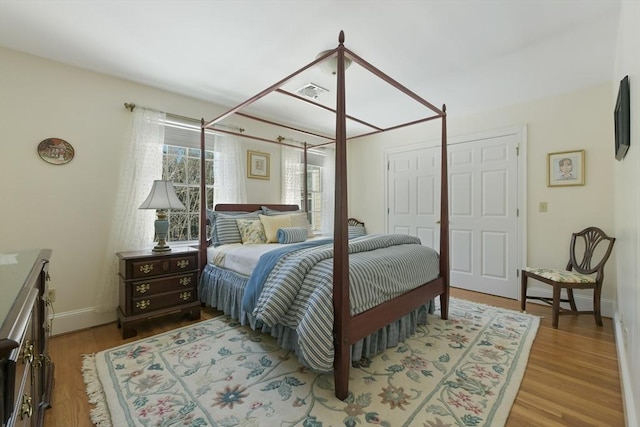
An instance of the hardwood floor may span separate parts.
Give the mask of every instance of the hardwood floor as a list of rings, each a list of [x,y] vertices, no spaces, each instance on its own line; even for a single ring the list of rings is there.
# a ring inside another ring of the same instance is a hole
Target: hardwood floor
[[[624,420],[619,375],[612,320],[605,317],[603,327],[597,327],[591,315],[561,316],[558,330],[551,327],[551,307],[529,303],[527,307],[529,314],[543,316],[531,353],[523,381],[507,422],[508,427],[597,426],[624,427]],[[81,373],[82,355],[100,351],[192,323],[171,315],[147,322],[138,327],[138,336],[122,341],[120,331],[114,323],[76,332],[53,337],[50,341],[50,355],[55,364],[55,380],[52,401],[52,408],[45,412],[45,427],[92,427],[89,414],[91,406],[88,402]],[[519,311],[518,301],[452,288],[451,296]],[[217,316],[219,312],[204,308],[201,321]]]

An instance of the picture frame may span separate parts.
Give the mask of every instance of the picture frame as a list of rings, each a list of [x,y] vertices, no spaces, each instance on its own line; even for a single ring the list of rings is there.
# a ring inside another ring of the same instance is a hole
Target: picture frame
[[[270,154],[251,150],[247,150],[247,178],[270,180]]]
[[[41,159],[48,163],[55,165],[62,165],[70,162],[75,157],[75,151],[72,145],[63,139],[57,138],[48,138],[43,140],[38,144],[37,151]]]
[[[568,151],[551,153],[547,153],[547,187],[581,186],[585,185],[585,150]]]

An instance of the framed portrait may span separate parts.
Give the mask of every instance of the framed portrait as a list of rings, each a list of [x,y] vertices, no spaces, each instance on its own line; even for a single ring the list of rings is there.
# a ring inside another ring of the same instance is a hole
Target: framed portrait
[[[580,186],[585,185],[585,150],[577,150],[575,151],[567,151],[547,154],[547,187],[574,186]]]
[[[269,180],[270,178],[270,154],[266,153],[248,150],[247,153],[247,174],[248,178],[262,179]]]

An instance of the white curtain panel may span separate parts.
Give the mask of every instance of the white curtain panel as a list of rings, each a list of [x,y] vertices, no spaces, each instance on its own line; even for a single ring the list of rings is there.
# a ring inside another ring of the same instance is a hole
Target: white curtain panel
[[[304,166],[302,162],[302,150],[286,146],[281,146],[281,201],[285,204],[300,204],[303,190],[303,170]],[[300,206],[301,210],[304,207]]]
[[[102,312],[114,310],[118,304],[118,271],[117,252],[135,250],[153,246],[155,210],[142,210],[138,208],[149,194],[154,180],[162,179],[163,149],[165,128],[163,124],[166,114],[138,107],[132,114],[133,119],[131,138],[122,153],[116,200],[112,217],[111,229],[105,255],[105,266],[96,296],[96,310]]]
[[[214,141],[214,203],[246,203],[247,199],[244,168],[244,157],[242,151],[242,145],[238,139],[232,137],[216,135]]]
[[[322,188],[322,234],[327,235],[333,235],[334,225],[335,189],[335,149],[331,148],[326,148],[324,157],[322,177],[323,177]]]

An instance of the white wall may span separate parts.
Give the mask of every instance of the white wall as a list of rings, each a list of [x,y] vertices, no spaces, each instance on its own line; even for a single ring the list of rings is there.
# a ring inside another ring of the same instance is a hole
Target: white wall
[[[189,117],[211,119],[226,110],[215,105],[13,51],[0,48],[0,253],[30,248],[49,248],[53,250],[50,269],[52,280],[49,285],[56,289],[54,333],[61,333],[115,320],[115,313],[94,313],[95,292],[106,256],[106,245],[116,193],[120,153],[129,141],[132,114],[122,105],[127,102]],[[248,202],[280,202],[279,149],[277,145],[263,143],[245,142],[244,147],[270,152],[272,164],[271,181],[247,179]],[[50,165],[39,158],[36,149],[39,142],[48,137],[62,138],[72,144],[75,150],[75,158],[66,165]],[[253,130],[261,125],[239,123],[242,127]],[[140,248],[150,247],[153,242],[140,242]],[[264,136],[276,140],[277,131]]]
[[[615,100],[618,88],[617,81],[628,75],[630,80],[631,120],[631,145],[625,159],[614,164],[614,202],[617,263],[616,267],[618,279],[617,296],[616,329],[618,352],[628,426],[640,426],[640,356],[640,175],[640,1],[622,1],[615,70],[616,84],[609,95]]]
[[[591,225],[597,225],[610,235],[614,235],[613,194],[614,183],[613,126],[612,121],[614,104],[611,98],[612,83],[604,83],[583,90],[465,117],[455,117],[455,106],[448,105],[448,135],[450,140],[459,136],[495,129],[527,125],[527,253],[527,265],[565,268],[568,258],[568,245],[572,233]],[[383,150],[390,147],[440,139],[440,123],[435,121],[414,129],[406,129],[387,136],[377,135],[367,140],[355,140],[349,144],[349,183],[350,215],[360,218],[366,222],[368,230],[375,232],[385,232],[385,216],[382,208],[385,204]],[[585,149],[586,175],[584,186],[548,188],[546,182],[546,153]],[[613,313],[616,279],[615,250],[606,273],[603,294],[603,313],[611,317]],[[542,201],[548,202],[548,213],[538,212],[538,204]],[[590,304],[591,294],[575,293],[583,296],[583,302]],[[540,292],[549,292],[548,287],[541,285]],[[362,183],[367,183],[363,192]]]

